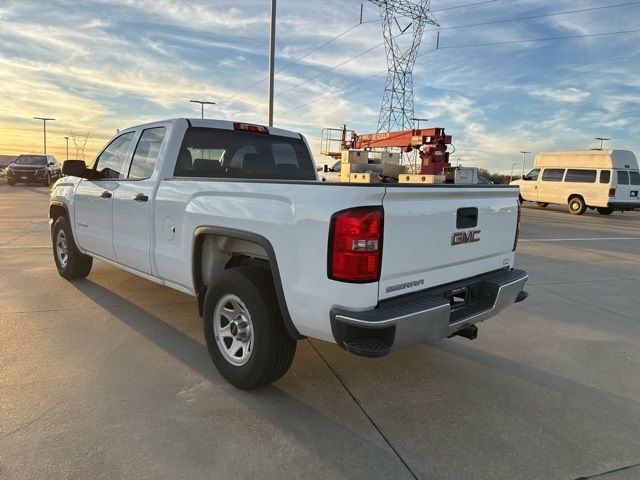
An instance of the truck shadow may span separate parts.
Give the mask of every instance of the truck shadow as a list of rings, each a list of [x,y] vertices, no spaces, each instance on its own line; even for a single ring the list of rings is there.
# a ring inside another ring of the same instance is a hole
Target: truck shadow
[[[367,450],[367,457],[375,459],[374,463],[380,465],[397,465],[395,477],[408,474],[396,455],[389,449],[375,443],[273,385],[249,392],[242,391],[230,386],[217,372],[210,359],[206,346],[154,315],[117,294],[90,280],[70,282],[74,287],[118,320],[152,342],[158,347],[214,385],[225,388],[224,394],[230,396],[294,439],[297,444],[302,445],[315,454],[328,460],[347,477],[360,477],[364,473],[358,470],[358,465],[346,459],[345,452],[351,450]]]

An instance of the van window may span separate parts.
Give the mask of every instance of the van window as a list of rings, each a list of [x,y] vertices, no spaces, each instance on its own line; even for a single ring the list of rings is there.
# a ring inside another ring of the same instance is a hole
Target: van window
[[[617,181],[618,185],[629,185],[629,176],[627,171],[618,171],[617,174]]]
[[[611,174],[610,170],[602,170],[600,173],[600,183],[603,184],[610,184]]]
[[[640,185],[640,173],[636,171],[632,171],[630,172],[629,173],[630,177],[630,181],[631,185],[637,186],[635,185]]]
[[[568,169],[565,178],[565,182],[582,183],[596,183],[597,170],[586,170],[572,169]]]
[[[544,169],[542,177],[542,181],[544,181],[561,182],[564,174],[565,169]]]

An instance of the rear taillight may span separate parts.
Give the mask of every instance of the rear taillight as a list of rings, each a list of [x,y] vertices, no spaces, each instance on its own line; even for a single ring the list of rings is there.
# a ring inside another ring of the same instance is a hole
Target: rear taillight
[[[381,207],[361,207],[338,212],[332,216],[330,228],[329,241],[328,276],[332,279],[342,281],[363,283],[377,281],[380,275],[383,227],[383,211]]]
[[[614,188],[610,188],[609,191],[608,196],[611,197],[615,197],[616,189]]]
[[[245,131],[257,133],[269,134],[269,130],[266,126],[250,124],[235,122],[234,125],[235,130]]]
[[[518,200],[517,213],[517,222],[514,241],[513,248],[513,252],[517,251],[516,250],[519,238],[519,230],[521,218],[521,205],[519,201]]]

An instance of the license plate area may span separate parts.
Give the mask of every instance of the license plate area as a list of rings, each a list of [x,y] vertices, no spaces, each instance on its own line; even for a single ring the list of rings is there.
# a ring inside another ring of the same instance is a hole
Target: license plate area
[[[468,287],[460,287],[445,293],[443,297],[450,301],[451,312],[459,310],[467,306],[467,301],[468,297],[467,295],[468,291]]]

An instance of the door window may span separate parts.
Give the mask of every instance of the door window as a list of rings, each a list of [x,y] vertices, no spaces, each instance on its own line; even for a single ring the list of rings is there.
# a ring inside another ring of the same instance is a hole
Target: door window
[[[101,178],[117,179],[124,177],[123,170],[128,159],[127,154],[135,132],[128,132],[118,137],[111,142],[96,160],[95,170],[99,173]]]
[[[629,176],[627,171],[618,171],[617,174],[617,181],[618,185],[629,185]]]
[[[602,170],[600,173],[600,183],[603,184],[609,184],[610,182],[611,173],[610,170]]]
[[[155,128],[147,129],[143,131],[136,148],[128,175],[128,179],[144,179],[148,178],[152,175],[166,131],[166,127],[157,127]]]
[[[529,180],[536,181],[538,178],[540,171],[540,169],[533,169],[525,176],[525,180]]]
[[[564,169],[544,169],[542,177],[542,181],[557,182],[561,182],[564,175]]]

